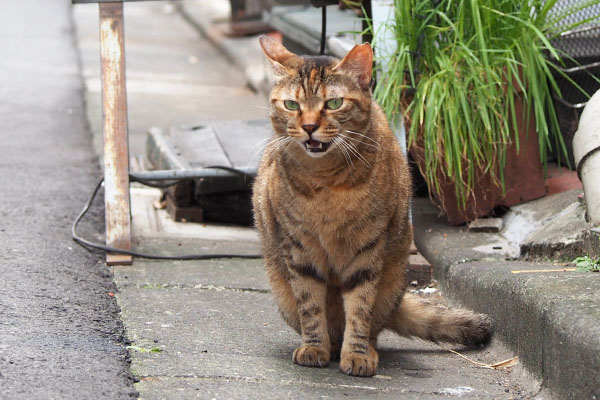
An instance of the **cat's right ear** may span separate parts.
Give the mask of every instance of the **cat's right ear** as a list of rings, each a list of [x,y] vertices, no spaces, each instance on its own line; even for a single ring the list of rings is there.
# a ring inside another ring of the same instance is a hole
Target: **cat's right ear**
[[[280,43],[274,39],[264,35],[261,35],[259,39],[260,44],[268,60],[272,66],[274,74],[278,78],[285,76],[289,73],[287,68],[282,64],[288,59],[296,56],[289,51]]]

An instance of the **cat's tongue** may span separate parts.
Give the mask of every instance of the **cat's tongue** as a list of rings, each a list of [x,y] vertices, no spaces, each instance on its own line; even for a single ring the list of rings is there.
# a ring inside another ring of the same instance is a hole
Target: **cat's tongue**
[[[315,140],[313,140],[312,139],[307,141],[307,147],[312,148],[317,148],[321,147],[323,143]]]

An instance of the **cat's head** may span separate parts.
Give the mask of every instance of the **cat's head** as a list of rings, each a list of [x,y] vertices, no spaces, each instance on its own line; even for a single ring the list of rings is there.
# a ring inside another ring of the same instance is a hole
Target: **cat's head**
[[[337,153],[349,152],[348,148],[361,141],[360,135],[369,118],[371,107],[371,96],[370,87],[372,72],[373,53],[370,44],[357,45],[341,60],[326,56],[299,56],[290,52],[280,43],[266,36],[261,36],[260,43],[266,56],[271,65],[275,79],[275,84],[270,97],[270,112],[273,126],[276,134],[294,141],[311,157],[318,158],[334,152],[336,146],[341,150]]]

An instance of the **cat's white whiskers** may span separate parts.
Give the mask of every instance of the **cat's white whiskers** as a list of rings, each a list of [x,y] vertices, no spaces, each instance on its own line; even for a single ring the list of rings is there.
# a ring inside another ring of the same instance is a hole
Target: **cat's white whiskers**
[[[285,137],[285,138],[278,142],[278,143],[274,149],[275,152],[282,152],[282,150],[286,148],[288,145],[294,141],[294,139],[290,137]]]
[[[378,145],[374,145],[369,143],[366,143],[358,139],[354,138],[351,137],[338,132],[338,135],[355,142],[363,144],[377,149],[381,149],[382,148]]]
[[[263,147],[267,148],[274,145],[274,144],[285,138],[279,138],[273,139],[272,137],[268,137],[261,140],[253,146],[250,150],[252,154],[250,161],[251,164],[256,159],[259,154],[263,149],[259,146],[261,146],[265,144],[265,142],[270,141]]]
[[[348,165],[353,169],[354,169],[354,165],[352,159],[350,155],[344,146],[344,140],[338,137],[333,137],[333,142],[337,144],[337,146],[340,151],[344,156]]]
[[[349,151],[350,151],[361,161],[366,165],[369,167],[371,167],[370,163],[364,158],[364,157],[353,144],[349,142],[345,142]]]
[[[278,152],[279,153],[278,162],[280,162],[285,152],[285,151],[290,144],[294,142],[293,138],[289,137],[285,137],[280,143],[276,149],[274,149],[274,152]]]
[[[260,146],[264,146],[266,142],[271,141],[272,141],[272,137],[268,137],[263,139],[262,139],[255,144],[249,151],[252,155],[251,159],[250,159],[252,162],[261,150]],[[266,143],[266,147],[269,146],[269,142],[267,145]]]
[[[350,130],[343,130],[346,132],[358,135],[359,136],[363,137],[366,139],[371,141],[377,145],[380,146],[380,143],[376,140],[359,132],[354,131]]]
[[[278,152],[285,146],[294,140],[291,137],[287,136],[278,139],[272,142],[270,142],[274,145],[273,150],[274,152]]]

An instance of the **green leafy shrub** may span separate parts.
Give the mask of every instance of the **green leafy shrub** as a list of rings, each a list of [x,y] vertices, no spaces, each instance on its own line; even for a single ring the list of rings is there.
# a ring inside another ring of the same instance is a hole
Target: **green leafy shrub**
[[[578,257],[572,261],[576,266],[578,271],[593,272],[600,272],[600,259],[593,259],[588,256],[581,256],[583,257]]]
[[[527,120],[535,118],[541,162],[546,164],[547,150],[552,147],[565,150],[559,127],[552,99],[552,89],[560,93],[552,73],[557,71],[563,57],[552,45],[552,40],[562,33],[598,17],[576,22],[568,22],[574,14],[600,1],[583,1],[571,8],[558,12],[556,6],[558,0],[395,0],[394,21],[381,29],[393,29],[398,51],[383,62],[386,66],[375,89],[375,96],[390,119],[398,119],[401,111],[407,121],[409,146],[422,145],[425,158],[424,176],[432,193],[440,193],[439,173],[454,184],[459,203],[464,207],[466,197],[472,190],[476,173],[490,173],[493,182],[504,190],[503,170],[505,163],[507,146],[512,143],[518,148],[517,115],[522,112]],[[518,98],[522,99],[523,109],[516,106]],[[374,32],[376,46],[380,32]]]

